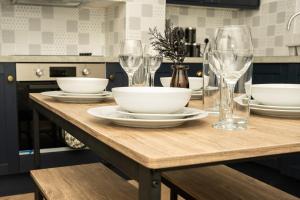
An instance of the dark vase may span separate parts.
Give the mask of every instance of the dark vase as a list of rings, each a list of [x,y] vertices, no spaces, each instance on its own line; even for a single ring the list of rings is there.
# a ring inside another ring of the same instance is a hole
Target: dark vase
[[[183,65],[173,65],[172,67],[173,71],[171,80],[170,87],[176,87],[185,88],[189,88],[189,84],[188,77],[187,73],[188,67]]]

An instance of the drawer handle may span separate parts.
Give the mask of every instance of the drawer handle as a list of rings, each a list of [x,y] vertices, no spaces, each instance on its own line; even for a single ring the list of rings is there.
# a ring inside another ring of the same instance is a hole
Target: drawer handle
[[[14,80],[14,76],[10,75],[8,75],[7,80],[9,82],[13,82]]]
[[[109,75],[109,79],[110,81],[114,81],[115,79],[115,75],[111,74],[113,75]]]

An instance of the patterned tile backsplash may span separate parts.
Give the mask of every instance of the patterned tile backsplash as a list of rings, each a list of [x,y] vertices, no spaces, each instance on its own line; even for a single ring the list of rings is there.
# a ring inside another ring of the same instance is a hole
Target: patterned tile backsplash
[[[102,24],[105,20],[105,11],[103,8],[93,9],[89,9],[49,7],[12,5],[5,1],[0,4],[0,41],[1,45],[0,54],[5,55],[76,55],[80,52],[91,52],[95,55],[103,55],[105,47],[105,39]]]
[[[166,13],[166,18],[169,18],[176,25],[185,27],[190,26],[197,28],[197,41],[202,44],[204,39],[214,34],[214,31],[216,27],[227,25],[243,24],[248,25],[251,29],[255,51],[255,55],[260,56],[276,56],[289,55],[287,44],[293,43],[298,38],[300,45],[300,26],[295,24],[289,33],[286,29],[286,25],[289,17],[298,10],[300,10],[300,0],[262,0],[261,5],[259,10],[244,10],[224,9],[220,9],[197,7],[167,6]]]
[[[81,52],[91,52],[95,55],[117,56],[119,49],[119,45],[122,40],[126,39],[140,39],[145,43],[149,43],[148,29],[157,26],[159,30],[164,30],[165,18],[170,18],[175,25],[186,27],[191,26],[197,28],[197,41],[203,43],[204,38],[214,34],[214,29],[219,26],[238,24],[246,24],[251,28],[255,50],[255,55],[263,56],[266,55],[289,55],[287,44],[300,44],[300,23],[294,23],[290,32],[286,31],[286,24],[289,17],[295,12],[300,9],[300,0],[261,0],[261,6],[259,10],[246,10],[211,8],[187,6],[178,6],[166,5],[166,0],[127,0],[123,3],[118,3],[105,8],[71,8],[11,5],[8,0],[0,0],[0,55],[76,55]]]

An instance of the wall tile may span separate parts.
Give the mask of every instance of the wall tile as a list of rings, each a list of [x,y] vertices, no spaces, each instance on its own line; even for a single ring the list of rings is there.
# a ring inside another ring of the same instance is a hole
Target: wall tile
[[[140,30],[141,28],[141,19],[138,17],[130,17],[129,20],[129,29],[132,30]]]
[[[142,17],[152,17],[153,15],[153,6],[150,4],[143,4],[142,7]]]
[[[269,13],[275,13],[277,10],[277,2],[275,1],[270,3],[269,4]]]
[[[2,30],[2,39],[3,43],[14,43],[15,41],[15,32],[11,30]]]
[[[39,44],[30,44],[29,47],[29,54],[32,55],[41,55],[41,45]]]
[[[89,35],[88,33],[79,33],[79,37],[78,44],[82,45],[86,45],[90,44],[90,40]]]
[[[52,7],[43,6],[45,7],[41,7],[42,18],[47,19],[53,19],[54,17],[54,8]]]
[[[66,28],[66,32],[78,32],[78,21],[72,20],[68,20],[67,23]]]
[[[14,17],[14,12],[15,14],[14,10],[14,7],[12,5],[8,4],[2,4],[1,9],[1,16],[4,17]]]
[[[41,31],[41,19],[39,18],[31,18],[28,20],[29,24],[29,31]]]
[[[79,20],[83,20],[87,21],[90,20],[90,10],[88,9],[80,9],[79,12]]]
[[[52,32],[42,32],[42,43],[45,44],[53,44],[54,42],[54,33]]]
[[[278,24],[281,23],[285,23],[286,12],[281,12],[277,13],[276,19],[276,23]]]

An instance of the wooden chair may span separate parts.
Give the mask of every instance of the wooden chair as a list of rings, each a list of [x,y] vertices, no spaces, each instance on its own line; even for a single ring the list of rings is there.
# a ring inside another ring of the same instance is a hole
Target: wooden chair
[[[171,200],[177,200],[178,196],[179,195],[189,200],[296,200],[300,199],[280,190],[230,168],[223,165],[219,165],[217,166],[196,168],[185,170],[181,170],[164,173],[162,180],[167,186],[171,188]]]

